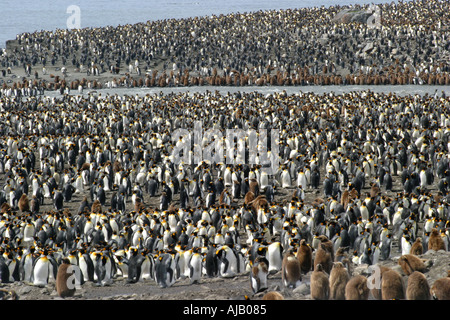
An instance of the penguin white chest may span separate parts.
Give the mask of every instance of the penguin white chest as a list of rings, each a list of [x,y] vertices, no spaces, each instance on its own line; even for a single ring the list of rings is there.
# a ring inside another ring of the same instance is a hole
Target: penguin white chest
[[[281,175],[281,179],[282,185],[283,188],[287,188],[291,187],[291,178],[289,172],[290,171],[284,170]]]
[[[33,275],[34,279],[33,284],[37,286],[46,286],[48,283],[50,272],[50,263],[47,257],[41,257],[36,263],[33,271]]]

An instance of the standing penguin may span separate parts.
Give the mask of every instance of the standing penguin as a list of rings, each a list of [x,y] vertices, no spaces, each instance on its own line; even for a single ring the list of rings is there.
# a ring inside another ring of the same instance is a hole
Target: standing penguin
[[[33,269],[33,265],[36,258],[35,255],[35,247],[31,246],[25,253],[21,258],[19,266],[20,278],[22,281],[31,282],[31,280]]]
[[[320,173],[318,169],[319,168],[315,168],[311,174],[311,178],[310,187],[313,189],[318,189],[320,185]]]
[[[71,266],[70,262],[68,258],[64,258],[61,265],[59,266],[56,278],[56,290],[58,294],[61,298],[71,297],[75,294],[76,288],[74,284],[69,281],[73,274],[73,272],[69,272]]]
[[[333,267],[331,271],[329,280],[330,284],[330,300],[345,300],[345,290],[347,283],[349,280],[349,275],[348,271],[345,267],[341,262],[334,262]]]
[[[41,253],[40,257],[35,260],[32,273],[31,281],[35,286],[44,287],[47,285],[49,280],[51,276],[50,272],[55,272],[54,277],[55,279],[56,277],[57,266],[52,264],[54,260],[49,259],[47,250],[45,250]]]
[[[322,269],[328,274],[330,274],[333,264],[333,260],[330,253],[325,247],[322,241],[319,245],[319,246],[315,255],[314,264],[314,269],[316,269],[316,265],[320,264]]]
[[[281,177],[280,175],[281,180],[281,184],[282,188],[291,188],[292,184],[291,186],[292,181],[291,180],[291,176],[288,169],[283,169],[282,173],[281,171]]]
[[[7,264],[3,258],[0,258],[0,282],[3,283],[9,283],[10,281],[10,272]]]
[[[206,272],[207,277],[212,278],[212,277],[216,277],[218,273],[218,260],[216,256],[216,246],[215,244],[211,244],[206,255],[204,263],[204,267]]]
[[[216,252],[216,256],[217,256],[219,262],[218,267],[219,271],[219,275],[222,277],[234,277],[236,274],[237,269],[238,271],[238,261],[235,252],[229,247],[225,245],[221,246]]]
[[[269,273],[268,268],[268,262],[266,258],[262,256],[258,256],[255,260],[251,269],[250,275],[251,287],[254,294],[264,291],[268,288],[267,281],[267,277]]]
[[[386,172],[383,179],[383,185],[386,191],[392,191],[393,185],[393,180],[391,174],[388,172]]]
[[[64,210],[63,209],[64,198],[63,195],[61,191],[57,190],[57,192],[56,190],[53,197],[54,207],[56,211]]]
[[[297,251],[297,259],[299,260],[301,271],[302,273],[306,274],[311,270],[313,261],[312,258],[312,249],[306,241],[305,239],[300,239],[300,244]]]
[[[155,280],[160,287],[163,288],[171,287],[175,283],[176,279],[175,268],[175,261],[170,253],[164,253],[159,255],[155,261]]]
[[[430,288],[426,278],[424,274],[418,271],[414,271],[413,273],[409,275],[408,280],[406,291],[406,300],[431,300]]]
[[[412,245],[411,243],[411,239],[409,234],[404,233],[402,236],[401,241],[401,251],[402,255],[405,255],[410,253]]]
[[[63,197],[65,202],[71,202],[72,198],[73,195],[76,190],[74,186],[72,184],[68,183],[66,183],[63,187]]]
[[[411,247],[409,254],[412,254],[418,256],[422,254],[423,254],[423,247],[422,238],[420,237],[418,237]]]
[[[96,278],[96,284],[100,286],[106,286],[112,284],[112,264],[111,260],[108,255],[104,254],[101,252],[95,254],[94,270]]]
[[[367,283],[368,282],[366,277],[362,275],[356,275],[349,280],[345,288],[345,300],[368,300],[370,292]]]
[[[448,270],[447,273],[447,277],[444,277],[436,280],[432,285],[430,291],[431,295],[434,300],[450,300],[450,270]]]
[[[300,264],[296,256],[294,255],[293,248],[290,248],[285,254],[283,259],[282,268],[282,282],[285,287],[294,289],[300,285],[302,279],[301,274]]]
[[[446,251],[445,244],[445,243],[440,234],[438,230],[439,229],[433,228],[428,239],[428,250],[432,250],[437,251],[442,250]]]
[[[30,210],[30,205],[29,200],[26,194],[24,193],[23,193],[20,198],[18,203],[18,207],[19,209],[22,213],[29,212]]]
[[[282,266],[283,256],[282,250],[283,250],[281,243],[278,241],[269,244],[267,247],[266,257],[268,261],[268,265],[267,265],[269,274],[273,274],[276,273],[281,270]]]
[[[392,238],[390,234],[387,234],[385,238],[382,240],[380,248],[380,260],[385,260],[389,259],[391,251],[392,243]]]
[[[189,276],[190,282],[191,284],[198,283],[199,283],[202,273],[202,264],[203,258],[200,252],[200,248],[197,247],[193,249],[193,253],[189,258],[188,262],[187,263],[189,270]]]
[[[324,271],[321,264],[316,264],[314,270],[311,275],[311,298],[315,300],[328,300],[330,292],[330,285],[329,281],[328,276]]]
[[[135,283],[139,281],[141,277],[142,269],[141,271],[141,266],[143,261],[143,257],[139,254],[138,249],[133,247],[134,248],[130,248],[131,255],[128,260],[128,278],[127,282],[130,283]]]
[[[78,253],[78,265],[80,268],[83,280],[84,281],[89,281],[93,282],[94,280],[94,272],[95,274],[94,265],[90,255],[86,252],[86,249],[81,249]]]
[[[381,271],[381,296],[382,300],[400,300],[404,299],[404,294],[403,283],[401,275],[396,271],[392,269],[386,268]]]

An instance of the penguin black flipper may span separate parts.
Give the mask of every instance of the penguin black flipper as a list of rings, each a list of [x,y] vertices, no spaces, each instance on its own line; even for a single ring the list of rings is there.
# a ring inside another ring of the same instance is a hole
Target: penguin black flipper
[[[227,258],[225,257],[222,258],[223,268],[223,273],[225,273],[225,275],[228,271],[229,266],[229,262]]]
[[[16,281],[20,281],[19,263],[16,263],[12,276],[15,282]]]
[[[157,283],[158,283],[160,287],[165,288],[167,287],[166,280],[166,275],[167,277],[166,271],[166,267],[164,262],[163,261],[163,257],[161,256],[159,256],[155,264],[155,279]]]
[[[238,275],[239,274],[244,270],[241,271],[241,259],[243,259],[239,253],[240,252],[238,252],[234,249],[232,249],[232,250],[236,257],[237,271]]]
[[[190,272],[189,277],[192,278],[194,274],[194,270],[193,266],[190,265],[189,268]]]
[[[95,270],[93,262],[89,254],[85,253],[84,256],[84,258],[86,262],[88,270],[88,280],[92,282],[94,281],[94,278]]]
[[[174,272],[175,271],[171,269],[173,268],[168,268],[166,269],[169,276],[169,283],[173,283],[172,282],[175,276]]]
[[[0,261],[0,283],[9,283],[10,281],[10,274],[9,269],[3,258],[1,256]]]
[[[218,273],[218,268],[217,257],[215,253],[215,246],[211,247],[213,248],[210,248],[206,256],[205,261],[205,267],[207,276],[211,278],[211,277],[215,277]]]

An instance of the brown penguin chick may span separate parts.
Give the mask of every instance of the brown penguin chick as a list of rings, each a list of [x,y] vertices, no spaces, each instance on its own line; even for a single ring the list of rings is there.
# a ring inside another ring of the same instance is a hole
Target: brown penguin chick
[[[374,198],[380,194],[380,189],[376,184],[372,184],[370,191],[370,197],[373,198]]]
[[[445,250],[445,244],[439,232],[436,228],[433,228],[431,231],[428,241],[428,250],[435,250],[433,251]]]
[[[0,213],[5,214],[3,213],[7,213],[11,211],[11,208],[9,204],[5,202],[1,205],[0,212]]]
[[[314,260],[314,270],[318,264],[322,264],[321,265],[323,269],[326,273],[330,274],[333,264],[333,260],[332,260],[330,252],[326,249],[325,248],[324,244],[321,242],[316,252]]]
[[[328,300],[330,293],[330,284],[327,273],[326,275],[321,264],[316,264],[314,270],[311,275],[310,281],[311,293],[311,298],[315,300]]]
[[[369,294],[370,293],[369,289],[367,285],[367,278],[361,275],[359,275],[352,277],[347,283],[345,289],[345,299],[348,300],[368,300]]]
[[[324,235],[319,235],[318,238],[326,251],[330,253],[331,259],[333,262],[334,260],[334,248],[333,243],[332,241],[328,239],[328,237]],[[331,267],[330,265],[330,269],[331,271]]]
[[[90,169],[90,164],[88,163],[83,163],[80,170],[82,171],[87,170],[89,171]]]
[[[410,254],[418,256],[419,255],[423,254],[423,249],[422,238],[418,237],[411,247],[410,252]]]
[[[30,211],[34,213],[37,213],[39,210],[39,205],[40,207],[39,201],[36,197],[36,196],[33,195],[31,200],[30,203]]]
[[[268,262],[265,257],[259,256],[255,259],[255,261],[253,265],[252,264],[251,273],[251,285],[252,289],[255,294],[265,290],[267,289],[267,275],[269,274],[268,269]]]
[[[381,292],[381,279],[383,272],[390,270],[392,270],[389,268],[381,265],[377,265],[376,268],[372,269],[372,273],[371,277],[368,278],[368,287],[370,287],[369,291],[375,300],[380,300],[382,299]]]
[[[94,213],[102,213],[102,206],[99,200],[95,200],[92,205],[91,208],[91,212]]]
[[[347,248],[341,247],[336,251],[335,255],[335,259],[334,262],[341,262],[350,274],[351,274],[352,270],[352,264],[350,260],[347,251],[346,253]]]
[[[253,192],[254,195],[257,196],[259,195],[259,185],[256,179],[250,179],[249,184],[249,192]]]
[[[72,272],[68,272],[68,269],[71,265],[69,259],[66,258],[62,260],[62,264],[59,266],[56,279],[56,290],[59,296],[63,298],[70,297],[74,295],[76,290],[75,285],[74,286],[69,278],[74,274]]]
[[[404,290],[402,277],[397,271],[387,268],[389,269],[381,273],[381,296],[382,300],[400,300],[404,299]]]
[[[441,278],[436,280],[431,287],[430,291],[431,295],[434,300],[450,300],[450,270],[448,270],[447,273],[447,277]]]
[[[312,249],[307,243],[305,239],[301,239],[300,244],[297,251],[297,258],[300,264],[300,268],[302,273],[306,274],[311,270],[313,261],[312,260]]]
[[[290,288],[296,288],[300,284],[301,280],[301,273],[300,264],[296,256],[295,256],[292,248],[290,248],[285,254],[283,258],[282,265],[282,281],[284,286]]]
[[[333,267],[331,271],[329,280],[330,288],[330,297],[329,295],[330,300],[345,300],[345,290],[347,283],[349,280],[349,275],[348,271],[345,267],[342,262],[334,262]]]
[[[422,273],[426,271],[426,266],[424,262],[428,260],[421,259],[414,255],[410,254],[405,254],[407,255],[403,255],[399,258],[398,263],[401,267],[403,271],[406,275],[409,275],[416,271],[422,272]]]
[[[139,198],[137,198],[135,203],[134,210],[139,213],[145,210],[145,206],[141,199]]]
[[[117,159],[113,164],[113,172],[116,173],[122,170],[122,166],[120,162]]]
[[[23,213],[25,212],[29,212],[30,210],[30,203],[27,195],[23,193],[18,202],[18,206],[19,210]]]
[[[255,212],[256,212],[260,209],[267,208],[269,208],[269,204],[267,200],[264,195],[258,195],[254,200],[249,203],[249,205],[251,205],[254,211]]]
[[[406,300],[430,300],[431,296],[430,292],[430,288],[426,278],[424,274],[415,270],[414,272],[409,275],[408,280],[406,291]]]
[[[254,199],[255,201],[255,196],[253,192],[249,191],[248,191],[245,196],[244,199],[244,203],[245,205],[249,205]]]
[[[341,205],[343,206],[344,210],[346,210],[349,202],[349,192],[348,190],[344,190],[344,191],[341,196]]]
[[[279,292],[275,291],[273,291],[266,293],[262,298],[262,300],[284,300],[284,299],[283,295]]]

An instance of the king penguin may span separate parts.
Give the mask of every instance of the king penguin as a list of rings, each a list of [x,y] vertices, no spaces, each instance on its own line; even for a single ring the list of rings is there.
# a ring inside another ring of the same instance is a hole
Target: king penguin
[[[238,268],[236,255],[233,250],[229,247],[225,245],[223,246],[222,246],[216,251],[216,255],[218,259],[219,263],[218,267],[219,273],[220,276],[225,278],[230,277],[234,277]]]
[[[269,273],[268,268],[269,263],[266,258],[262,256],[258,256],[255,260],[251,269],[250,275],[251,285],[252,290],[254,294],[261,292],[267,289],[268,287],[267,281],[267,277]]]
[[[86,252],[86,249],[81,249],[78,253],[78,264],[80,268],[83,277],[83,281],[89,281],[93,282],[94,280],[94,272],[95,274],[94,265],[90,255]]]
[[[311,271],[313,259],[312,261],[312,249],[305,239],[300,239],[300,244],[297,250],[297,259],[299,260],[301,272],[305,274],[306,274],[310,271]]]
[[[155,280],[160,287],[163,288],[171,287],[175,283],[176,279],[175,270],[175,261],[170,253],[166,253],[159,255],[155,261]]]
[[[31,280],[33,269],[33,265],[36,258],[35,257],[35,247],[31,246],[25,253],[22,257],[20,261],[19,267],[20,277],[21,280],[27,282],[31,282]]]
[[[199,249],[198,247],[193,249],[193,253],[189,258],[188,262],[190,283],[193,284],[198,284],[201,278],[202,272],[202,266],[203,258],[201,253],[200,252],[200,247]]]
[[[127,282],[130,283],[135,283],[139,281],[140,280],[142,271],[141,268],[143,260],[143,256],[139,254],[138,249],[134,247],[132,247],[131,249],[130,247],[131,255],[128,260],[128,278]]]
[[[31,280],[35,286],[44,287],[47,285],[49,280],[51,276],[50,273],[55,270],[54,278],[56,279],[56,273],[57,267],[52,265],[52,263],[48,256],[48,253],[45,249],[41,254],[39,258],[36,259],[33,268]]]
[[[267,251],[266,255],[268,262],[268,271],[271,275],[272,274],[276,273],[281,270],[282,266],[283,259],[282,248],[281,242],[278,241],[270,243],[267,247]]]
[[[285,254],[283,259],[282,268],[282,282],[285,287],[294,289],[300,285],[302,280],[301,273],[300,264],[296,256],[294,255],[293,248],[290,248]]]
[[[283,169],[283,171],[281,173],[281,184],[282,188],[290,188],[292,183],[290,174],[288,170],[287,169]]]

